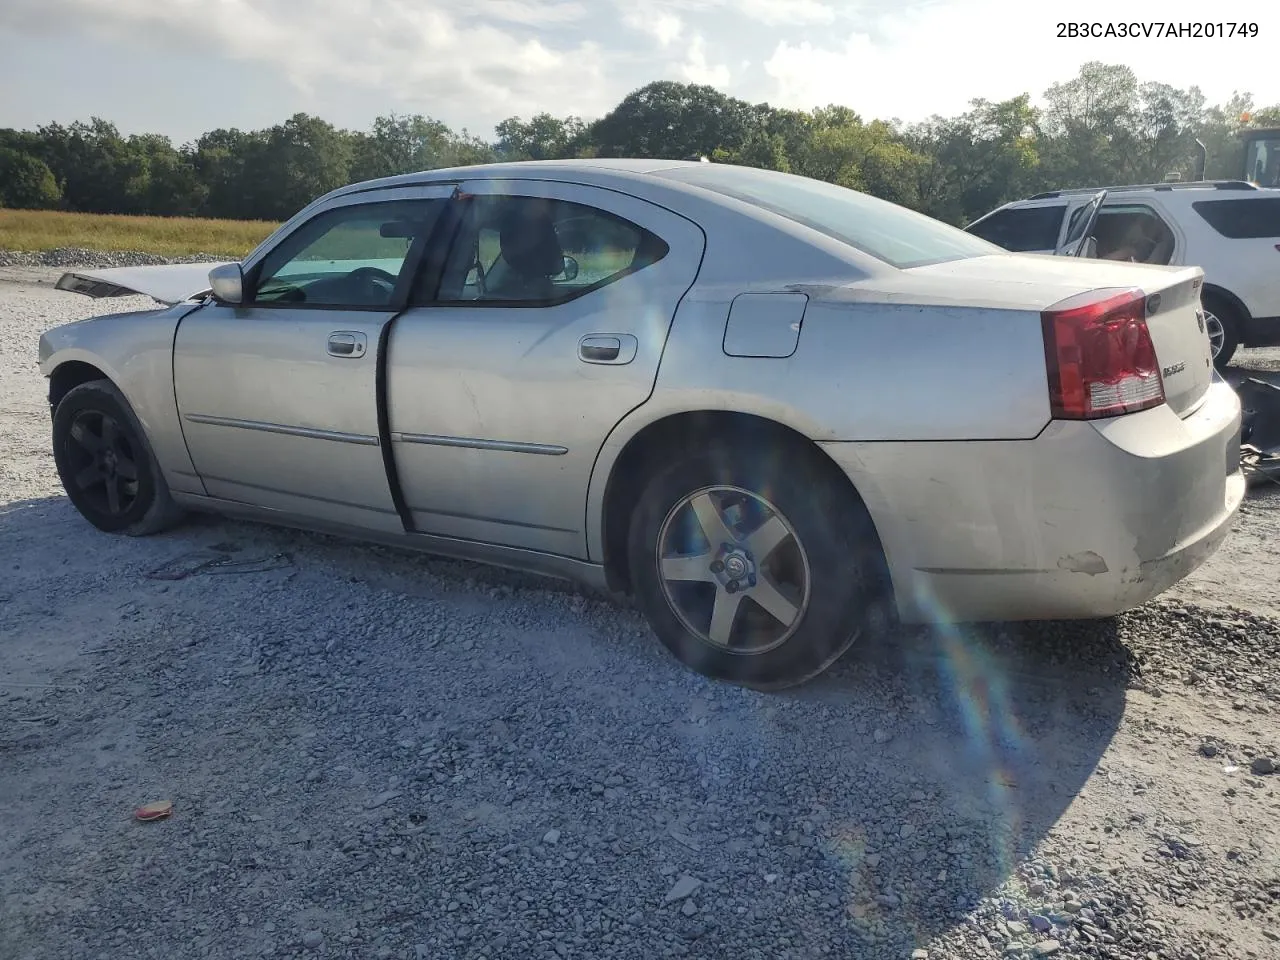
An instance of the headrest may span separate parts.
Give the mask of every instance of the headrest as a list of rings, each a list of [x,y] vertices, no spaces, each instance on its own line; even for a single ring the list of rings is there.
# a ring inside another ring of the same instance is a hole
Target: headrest
[[[563,254],[547,205],[536,202],[515,202],[511,211],[504,216],[500,228],[500,246],[503,259],[520,275],[533,278],[545,278],[557,276],[564,270]]]

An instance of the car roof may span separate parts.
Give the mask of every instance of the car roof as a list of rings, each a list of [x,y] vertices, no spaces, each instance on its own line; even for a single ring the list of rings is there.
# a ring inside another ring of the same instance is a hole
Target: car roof
[[[717,171],[742,169],[733,164],[713,164],[704,160],[676,160],[629,158],[585,158],[577,159],[486,163],[420,171],[346,185],[318,197],[280,226],[249,255],[252,261],[297,225],[335,201],[363,203],[365,194],[415,187],[464,184],[469,180],[541,180],[605,189],[662,207],[696,226],[703,234],[716,233],[741,239],[744,234],[768,241],[751,244],[752,255],[761,257],[756,273],[767,274],[779,249],[786,248],[815,271],[836,270],[843,276],[851,268],[864,277],[886,274],[896,268],[873,255],[796,220],[717,190],[714,183],[691,182],[678,171],[707,171],[714,182]],[[763,176],[792,177],[782,172],[750,168]],[[735,248],[730,258],[741,266],[742,250]]]
[[[1137,184],[1102,186],[1072,188],[1039,193],[1023,200],[1014,201],[1015,204],[1025,204],[1033,202],[1085,197],[1104,190],[1111,194],[1130,193],[1146,193],[1155,192],[1181,195],[1188,192],[1242,192],[1249,194],[1263,190],[1257,185],[1243,180],[1220,180],[1218,181],[1175,181],[1152,184]]]
[[[510,161],[434,169],[409,173],[352,184],[334,191],[328,196],[337,196],[352,192],[474,179],[500,179],[511,178],[556,179],[568,176],[589,182],[598,182],[615,178],[631,180],[671,168],[699,166],[703,161],[666,160],[631,158],[583,158],[579,159]]]

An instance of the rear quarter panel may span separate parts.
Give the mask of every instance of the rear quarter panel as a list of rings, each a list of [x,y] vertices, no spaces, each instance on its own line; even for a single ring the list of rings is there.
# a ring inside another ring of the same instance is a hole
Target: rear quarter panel
[[[48,378],[63,364],[74,361],[87,363],[102,371],[124,395],[142,425],[171,490],[203,495],[205,490],[196,475],[180,429],[173,386],[172,354],[175,331],[181,318],[199,306],[188,303],[158,310],[101,316],[53,328],[41,337],[41,372]]]
[[[873,301],[832,303],[811,294],[796,352],[787,358],[730,357],[722,350],[725,324],[732,298],[745,290],[768,292],[766,285],[700,285],[683,300],[675,318],[652,398],[622,421],[608,438],[593,473],[587,513],[589,553],[594,560],[603,556],[602,521],[605,487],[614,462],[632,438],[657,420],[689,411],[735,411],[778,422],[817,442],[909,440],[925,444],[957,440],[1015,440],[1035,437],[1051,419],[1039,312],[990,306],[964,307]],[[774,286],[772,292],[795,288]]]
[[[722,345],[729,305],[741,288],[697,289],[688,294],[677,313],[650,405],[666,413],[681,409],[736,410],[775,418],[819,441],[930,441],[1034,438],[1050,417],[1040,316],[1035,310],[902,302],[885,299],[825,301],[811,289],[796,351],[786,358],[727,356]]]

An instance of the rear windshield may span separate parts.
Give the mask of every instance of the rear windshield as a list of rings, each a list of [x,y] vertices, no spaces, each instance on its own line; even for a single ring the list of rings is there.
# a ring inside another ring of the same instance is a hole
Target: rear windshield
[[[1192,204],[1195,211],[1221,235],[1230,239],[1280,238],[1280,197],[1259,197],[1246,199],[1212,200],[1199,201]]]
[[[804,225],[901,269],[943,261],[1005,253],[1001,248],[934,219],[889,202],[856,191],[814,179],[770,171],[717,164],[701,164],[658,171],[656,175],[694,185],[748,203]]]

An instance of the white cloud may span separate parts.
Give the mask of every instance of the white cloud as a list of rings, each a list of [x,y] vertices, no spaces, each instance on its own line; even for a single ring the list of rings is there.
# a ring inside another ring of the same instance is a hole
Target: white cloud
[[[668,47],[680,37],[684,28],[682,20],[673,12],[659,6],[647,7],[638,7],[628,4],[620,7],[622,23],[629,28],[639,32],[655,40],[664,48]]]
[[[685,80],[690,83],[707,85],[722,88],[729,86],[731,74],[727,64],[710,64],[707,59],[704,39],[700,36],[695,36],[691,42],[684,62],[680,67]]]
[[[768,26],[803,26],[829,24],[837,19],[837,10],[831,5],[812,0],[731,0],[725,5],[728,9],[742,16]]]
[[[464,11],[477,18],[489,18],[525,25],[542,25],[574,23],[586,15],[586,8],[582,3],[556,0],[549,2],[537,2],[533,0],[473,0]]]
[[[406,0],[264,0],[6,0],[0,23],[36,14],[104,36],[141,35],[162,44],[183,43],[194,59],[211,53],[273,65],[301,90],[312,91],[337,83],[380,92],[402,104],[432,106],[451,99],[484,104],[507,115],[535,112],[552,104],[571,103],[580,114],[603,113],[617,99],[605,80],[605,58],[599,43],[588,39],[556,44],[531,30],[529,25],[561,23],[582,14],[580,3],[522,0],[439,0],[429,5]]]
[[[1259,25],[1258,36],[1221,39],[1200,37],[1058,38],[1059,22],[1065,17],[1077,23],[1203,22],[1209,20],[1202,5],[1184,0],[1130,2],[1121,13],[1107,0],[1076,0],[1068,14],[1045,7],[1011,7],[1006,0],[940,0],[860,18],[855,28],[827,40],[779,38],[763,66],[771,82],[766,94],[774,104],[806,109],[833,102],[849,105],[866,117],[916,119],[962,112],[972,98],[1002,99],[1027,92],[1037,99],[1053,83],[1071,79],[1088,60],[1127,64],[1141,80],[1155,80],[1181,87],[1199,85],[1210,102],[1224,102],[1234,90],[1250,90],[1260,102],[1275,102],[1280,96],[1269,46],[1280,32],[1280,13],[1255,6],[1237,15]]]
[[[1250,90],[1259,104],[1280,102],[1280,82],[1271,52],[1280,33],[1280,8],[1256,3],[1221,15],[1245,18],[1260,25],[1256,38],[1058,39],[1057,19],[1109,23],[1122,15],[1114,0],[1076,0],[1065,13],[1042,5],[1010,6],[1007,0],[730,0],[468,0],[0,0],[0,88],[24,91],[7,121],[46,122],[95,112],[155,130],[204,129],[208,123],[258,123],[303,109],[347,125],[365,125],[376,112],[423,112],[482,134],[504,117],[542,112],[601,117],[627,93],[655,79],[676,79],[711,85],[749,101],[804,108],[840,102],[869,117],[915,119],[964,111],[972,98],[1003,99],[1026,91],[1037,97],[1052,83],[1071,79],[1087,59],[1129,64],[1140,79],[1201,87],[1210,102],[1223,102],[1236,90]],[[1206,21],[1204,7],[1190,0],[1131,0],[1123,9],[1123,21]],[[100,77],[61,50],[83,48],[85,37],[118,70]],[[44,67],[36,83],[25,47],[42,50]],[[237,96],[208,103],[224,80]],[[244,83],[251,74],[256,100],[246,100]],[[139,49],[157,51],[154,62],[138,55]]]

